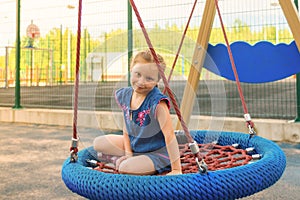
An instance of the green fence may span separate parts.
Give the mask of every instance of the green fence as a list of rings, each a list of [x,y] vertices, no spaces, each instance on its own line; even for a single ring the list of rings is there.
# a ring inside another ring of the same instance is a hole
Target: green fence
[[[75,70],[77,14],[77,1],[61,1],[57,0],[36,2],[32,5],[29,0],[23,0],[21,8],[21,57],[20,66],[21,106],[31,108],[72,109],[73,87]],[[80,109],[91,110],[113,110],[113,90],[117,87],[127,84],[128,48],[128,2],[119,0],[107,1],[83,0],[80,66],[80,83],[82,90],[80,98]],[[280,43],[289,43],[293,41],[293,37],[278,3],[271,0],[225,0],[219,2],[228,37],[230,42],[245,41],[251,44],[266,40],[275,44]],[[169,67],[171,66],[192,7],[193,2],[185,0],[151,1],[136,0],[136,2],[154,46],[166,59]],[[293,119],[297,116],[296,75],[280,81],[262,84],[242,84],[247,105],[252,117],[263,118]],[[0,25],[7,28],[0,30],[3,37],[0,41],[0,106],[14,107],[15,98],[14,94],[15,86],[15,24],[14,18],[16,3],[12,1],[1,2],[1,14]],[[226,116],[242,117],[243,111],[235,83],[219,77],[204,69],[201,76],[200,86],[197,92],[196,107],[193,114],[212,115],[214,104],[225,104]],[[182,93],[189,71],[193,51],[205,4],[203,0],[198,2],[192,18],[182,50],[176,65],[171,84],[179,103],[182,98]],[[137,21],[133,14],[132,23],[132,41],[134,50],[146,48],[146,44]],[[216,16],[210,40],[211,44],[225,43],[217,16]],[[225,100],[213,100],[209,90],[223,86],[225,90]],[[26,30],[31,23],[39,27],[40,37],[31,39]]]

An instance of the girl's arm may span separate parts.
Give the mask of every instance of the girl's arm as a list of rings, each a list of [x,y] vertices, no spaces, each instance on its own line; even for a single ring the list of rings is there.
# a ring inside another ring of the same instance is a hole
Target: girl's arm
[[[156,115],[161,128],[164,135],[167,149],[170,159],[172,171],[168,175],[175,174],[181,174],[182,172],[180,158],[179,148],[172,124],[171,116],[170,115],[169,110],[166,103],[162,101],[158,104],[157,109],[157,115]]]
[[[123,126],[123,133],[124,149],[124,156],[120,157],[116,162],[116,167],[117,171],[119,169],[119,165],[122,164],[120,163],[133,155],[133,154],[130,144],[130,142],[128,134],[125,123],[124,121]]]
[[[124,143],[125,156],[132,156],[133,154],[130,144],[130,142],[128,134],[125,123],[124,123],[123,127],[123,131]]]

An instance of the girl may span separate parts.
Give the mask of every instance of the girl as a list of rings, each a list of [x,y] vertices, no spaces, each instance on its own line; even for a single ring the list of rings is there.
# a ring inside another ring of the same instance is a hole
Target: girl
[[[116,167],[119,172],[124,174],[145,175],[150,175],[170,171],[168,175],[182,174],[178,144],[175,136],[169,111],[170,106],[168,98],[160,92],[157,86],[160,79],[158,68],[150,51],[140,51],[132,60],[131,65],[131,87],[123,88],[116,91],[115,96],[117,102],[123,112],[124,120],[123,135],[106,135],[95,138],[94,143],[94,149],[100,153],[121,156],[116,162]],[[162,57],[158,55],[161,67],[165,68],[166,65]]]

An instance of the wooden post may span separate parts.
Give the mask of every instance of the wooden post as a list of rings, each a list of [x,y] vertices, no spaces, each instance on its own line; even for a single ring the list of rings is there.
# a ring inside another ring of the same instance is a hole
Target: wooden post
[[[300,50],[300,33],[299,35],[300,29],[300,20],[297,9],[294,3],[290,0],[279,0],[280,5],[282,9],[286,19],[288,23],[294,38],[299,52]]]
[[[187,125],[188,125],[194,104],[194,100],[196,96],[196,93],[198,88],[200,75],[205,58],[209,40],[216,11],[215,6],[215,0],[207,0],[205,6],[203,15],[199,30],[197,39],[192,60],[191,69],[188,77],[188,81],[185,87],[183,98],[181,104],[181,111],[183,119]],[[176,129],[181,129],[180,121],[179,123],[178,121]]]

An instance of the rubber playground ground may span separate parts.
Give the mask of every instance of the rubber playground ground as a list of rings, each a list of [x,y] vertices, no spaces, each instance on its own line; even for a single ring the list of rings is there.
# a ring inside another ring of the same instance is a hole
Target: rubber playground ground
[[[61,178],[61,168],[64,161],[69,155],[69,150],[72,133],[72,127],[66,126],[55,126],[0,122],[0,199],[28,199],[32,200],[49,199],[84,199],[66,188]],[[264,190],[249,197],[243,198],[243,200],[271,200],[276,199],[295,200],[300,198],[300,144],[282,143],[278,143],[285,153],[287,158],[287,164],[285,172],[279,181],[269,188]],[[93,129],[84,129],[86,133],[93,132]],[[79,146],[79,150],[85,148],[83,143],[83,146]]]

